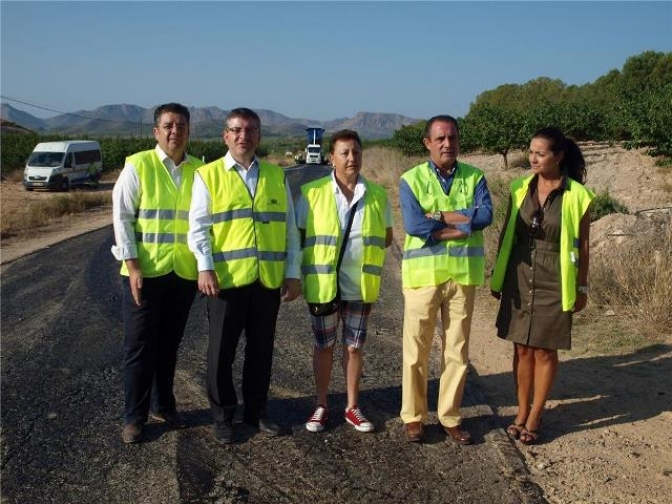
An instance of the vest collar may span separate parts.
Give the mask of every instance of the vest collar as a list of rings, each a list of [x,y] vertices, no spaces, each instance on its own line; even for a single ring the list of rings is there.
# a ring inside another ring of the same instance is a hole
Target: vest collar
[[[155,152],[162,163],[167,168],[172,172],[176,169],[179,168],[188,161],[188,156],[185,150],[183,160],[179,164],[175,164],[173,160],[163,151],[161,147],[157,144],[155,148]]]
[[[442,172],[441,171],[434,162],[430,159],[428,159],[428,164],[431,169],[433,169],[434,173],[438,176],[443,176]],[[447,174],[448,177],[453,176],[455,175],[458,169],[459,162],[457,161],[456,161],[452,168]]]
[[[257,156],[255,155],[249,167],[246,167],[238,163],[233,157],[229,150],[224,157],[224,166],[227,171],[230,171],[236,168],[237,166],[244,171],[247,171],[248,169],[252,169],[259,166],[259,162]]]

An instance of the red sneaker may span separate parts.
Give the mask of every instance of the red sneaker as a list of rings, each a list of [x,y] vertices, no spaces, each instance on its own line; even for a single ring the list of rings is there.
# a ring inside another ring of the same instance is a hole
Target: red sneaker
[[[313,432],[322,432],[324,429],[328,419],[328,413],[327,408],[321,405],[317,405],[313,413],[306,423],[305,426],[308,431]]]
[[[353,407],[345,410],[345,420],[350,424],[354,426],[357,431],[362,432],[372,432],[374,429],[374,425],[369,421],[365,417],[357,405]]]

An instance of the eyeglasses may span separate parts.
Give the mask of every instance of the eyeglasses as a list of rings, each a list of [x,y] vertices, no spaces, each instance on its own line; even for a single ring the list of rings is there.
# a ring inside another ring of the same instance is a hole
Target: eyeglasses
[[[259,132],[259,128],[255,127],[226,127],[226,131],[229,132],[233,133],[235,135],[240,135],[243,131],[247,134],[256,134]]]
[[[541,225],[542,220],[543,222],[543,210],[539,207],[534,213],[528,229],[528,233],[531,238],[537,238],[540,233]]]

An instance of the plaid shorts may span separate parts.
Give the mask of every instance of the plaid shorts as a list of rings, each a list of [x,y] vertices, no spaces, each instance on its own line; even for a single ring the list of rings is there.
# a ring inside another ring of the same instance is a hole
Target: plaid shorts
[[[315,344],[316,347],[322,349],[328,348],[334,345],[337,337],[339,320],[343,320],[342,340],[343,344],[358,349],[362,348],[365,342],[366,338],[369,316],[371,312],[373,304],[359,301],[352,301],[342,300],[340,304],[339,310],[332,314],[320,317],[311,316],[311,326],[313,331]]]

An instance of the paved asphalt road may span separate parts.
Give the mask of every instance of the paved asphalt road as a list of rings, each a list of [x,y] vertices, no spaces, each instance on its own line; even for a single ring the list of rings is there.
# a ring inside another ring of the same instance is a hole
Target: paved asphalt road
[[[207,325],[203,298],[194,303],[179,358],[176,382],[178,405],[188,419],[187,428],[171,430],[158,423],[148,424],[146,443],[124,446],[120,437],[122,408],[122,335],[119,269],[109,251],[114,237],[110,226],[13,262],[2,269],[2,397],[1,503],[370,503],[544,503],[540,490],[531,483],[517,452],[505,436],[479,392],[473,373],[469,378],[463,411],[476,443],[465,448],[448,441],[437,425],[430,425],[425,444],[406,444],[398,416],[400,404],[402,299],[398,248],[388,254],[381,300],[375,308],[366,349],[361,404],[377,428],[374,434],[357,434],[338,413],[345,407],[344,386],[340,366],[335,366],[330,407],[332,414],[328,429],[322,434],[310,434],[302,426],[313,405],[312,343],[306,307],[302,299],[282,306],[279,317],[269,411],[292,429],[292,434],[271,440],[239,426],[240,442],[223,448],[212,440],[205,384]],[[299,167],[287,170],[293,187],[328,168]],[[433,352],[432,374],[438,376],[437,352]],[[436,397],[437,381],[430,383],[431,397]]]

